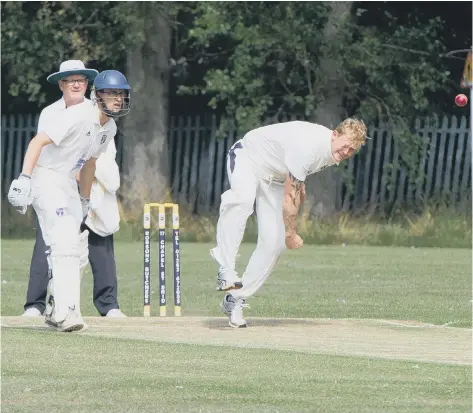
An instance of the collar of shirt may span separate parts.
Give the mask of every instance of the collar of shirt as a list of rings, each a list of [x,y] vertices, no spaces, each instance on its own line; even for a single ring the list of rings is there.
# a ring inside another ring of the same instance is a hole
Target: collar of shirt
[[[100,112],[98,111],[96,106],[94,106],[94,108],[96,111],[96,116],[94,120],[94,124],[95,122],[98,126],[99,125],[101,131],[109,131],[111,128],[114,121],[114,119],[109,117],[105,124],[101,125],[100,118]]]
[[[100,127],[102,131],[106,131],[110,130],[111,125],[111,121],[113,121],[113,118],[109,118],[106,123],[102,126],[100,122],[100,111],[97,110],[97,106],[93,104],[90,100],[84,97],[84,101],[80,104],[90,105],[91,108],[94,112],[94,123],[100,126]],[[57,104],[59,109],[63,110],[67,109],[64,97],[62,97],[55,103]]]
[[[91,103],[91,108],[94,112],[94,123],[98,125],[101,129],[99,130],[104,131],[108,131],[110,128],[113,121],[113,118],[108,118],[104,125],[101,125],[100,119],[100,115],[101,111],[99,109],[98,111],[98,106]]]
[[[57,105],[57,108],[62,110],[66,110],[67,109],[64,97],[63,95],[59,100],[55,102],[55,105]],[[86,103],[87,104],[91,104],[91,101],[85,97],[84,96],[84,100],[80,104]],[[71,107],[70,105],[69,107]]]

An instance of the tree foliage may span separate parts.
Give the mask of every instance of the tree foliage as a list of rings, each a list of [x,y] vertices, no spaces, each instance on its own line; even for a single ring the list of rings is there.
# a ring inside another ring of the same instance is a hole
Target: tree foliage
[[[141,16],[135,12],[136,8],[129,2],[3,2],[1,18],[2,50],[2,82],[11,97],[23,98],[41,105],[45,103],[51,88],[44,87],[46,75],[58,70],[59,62],[69,59],[80,59],[86,64],[99,70],[113,68],[123,69],[127,49],[143,41],[141,30],[129,30],[140,26]]]
[[[195,12],[197,16],[189,34],[192,50],[199,57],[197,63],[207,67],[203,85],[183,85],[180,89],[180,93],[203,93],[211,96],[209,104],[213,109],[224,105],[229,116],[228,121],[236,121],[237,125],[243,128],[256,125],[265,117],[277,118],[279,114],[294,113],[302,113],[308,116],[317,104],[319,52],[323,40],[320,35],[327,17],[328,7],[324,2],[310,3],[310,8],[301,2],[202,2],[197,4]]]
[[[354,3],[352,19],[338,27],[337,41],[325,41],[323,31],[332,2],[171,2],[172,17],[179,9],[191,17],[181,21],[181,49],[177,51],[175,73],[186,73],[181,69],[186,65],[188,76],[177,77],[180,93],[207,96],[211,107],[223,109],[243,130],[253,127],[264,119],[293,114],[310,118],[324,101],[324,88],[331,81],[320,74],[320,60],[327,56],[337,61],[336,69],[346,82],[342,97],[348,113],[395,122],[409,121],[412,114],[421,115],[435,110],[442,99],[434,98],[453,81],[442,54],[455,44],[465,48],[465,41],[447,42],[446,30],[457,32],[451,21],[448,29],[442,19],[449,16],[434,9],[430,15],[425,10],[436,8],[432,4],[423,9],[418,5],[405,7],[398,3]],[[77,58],[100,70],[112,67],[124,70],[127,50],[138,47],[145,41],[142,9],[132,2],[3,2],[2,7],[2,97],[14,97],[16,102],[34,102],[41,105],[50,100],[51,88],[44,82],[47,75],[56,70],[60,61],[71,58]],[[148,13],[159,13],[164,3],[154,2]],[[11,100],[2,99],[4,110],[8,110]],[[459,76],[455,71],[454,80],[456,85]],[[458,23],[458,11],[454,17]],[[472,38],[466,40],[467,47]]]
[[[199,2],[195,7],[196,18],[190,31],[187,54],[192,65],[206,65],[204,82],[182,85],[179,93],[208,95],[211,108],[224,107],[227,121],[234,122],[240,130],[247,130],[268,119],[274,119],[281,115],[297,115],[311,119],[317,107],[324,104],[323,88],[331,80],[321,76],[320,63],[325,56],[335,61],[337,74],[344,82],[342,98],[348,115],[358,114],[369,121],[389,122],[393,127],[405,129],[414,115],[424,115],[436,109],[436,102],[432,95],[446,89],[451,82],[444,56],[447,48],[442,37],[444,22],[439,16],[420,20],[415,11],[404,13],[402,19],[386,9],[378,21],[362,21],[365,11],[355,5],[351,18],[338,25],[336,38],[327,43],[322,34],[331,5],[327,2]]]
[[[448,86],[450,74],[442,57],[447,52],[439,34],[443,27],[443,23],[440,17],[433,18],[422,25],[415,17],[410,25],[400,25],[396,17],[386,12],[382,31],[375,27],[364,27],[353,22],[345,33],[345,47],[334,45],[333,51],[340,56],[339,70],[346,82],[346,94],[347,104],[355,111],[368,118],[388,121],[395,124],[409,123],[413,116],[424,115],[435,106],[431,99],[432,94]]]

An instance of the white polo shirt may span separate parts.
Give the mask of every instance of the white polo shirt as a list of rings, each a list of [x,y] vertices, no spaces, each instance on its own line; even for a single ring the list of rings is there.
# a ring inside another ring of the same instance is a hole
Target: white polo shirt
[[[106,149],[108,144],[117,132],[115,121],[111,118],[101,127],[98,108],[87,99],[82,103],[74,105],[66,109],[64,100],[62,99],[44,109],[38,125],[38,132],[45,132],[54,143],[43,147],[37,165],[41,166],[73,178],[90,157],[98,158]]]
[[[54,122],[62,116],[61,112],[67,109],[65,103],[64,98],[62,98],[48,106],[42,110],[39,120],[37,130],[37,134],[46,125],[50,122]]]
[[[264,179],[269,179],[281,183],[285,181],[286,176],[290,172],[297,180],[304,181],[307,176],[315,173],[328,166],[335,164],[331,149],[331,139],[332,131],[328,128],[318,124],[301,121],[291,121],[261,127],[248,132],[244,137],[242,141],[247,154],[257,165],[259,171]]]

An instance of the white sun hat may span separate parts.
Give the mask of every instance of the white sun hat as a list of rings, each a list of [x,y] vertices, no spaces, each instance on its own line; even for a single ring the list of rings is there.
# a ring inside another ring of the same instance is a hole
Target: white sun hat
[[[86,69],[84,63],[80,60],[68,60],[61,63],[59,71],[52,74],[47,77],[47,81],[53,84],[58,84],[58,81],[65,77],[72,75],[83,75],[87,77],[89,81],[93,81],[97,75],[98,71],[94,69]]]

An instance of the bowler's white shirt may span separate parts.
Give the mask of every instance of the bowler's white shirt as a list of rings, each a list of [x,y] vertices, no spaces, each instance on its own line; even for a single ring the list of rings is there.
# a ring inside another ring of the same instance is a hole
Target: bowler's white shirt
[[[108,144],[116,133],[117,128],[114,120],[110,118],[102,127],[100,124],[98,108],[93,105],[91,101],[86,98],[83,103],[74,105],[66,109],[64,100],[62,99],[43,109],[38,126],[38,132],[45,132],[54,143],[44,146],[36,165],[53,170],[70,178],[74,178],[86,161],[92,157],[97,158],[105,151]]]
[[[256,164],[263,178],[283,182],[289,172],[298,180],[305,181],[306,177],[319,171],[325,167],[335,164],[331,149],[331,140],[332,130],[321,125],[302,121],[292,121],[260,127],[247,133],[243,139],[243,145],[248,155]]]

